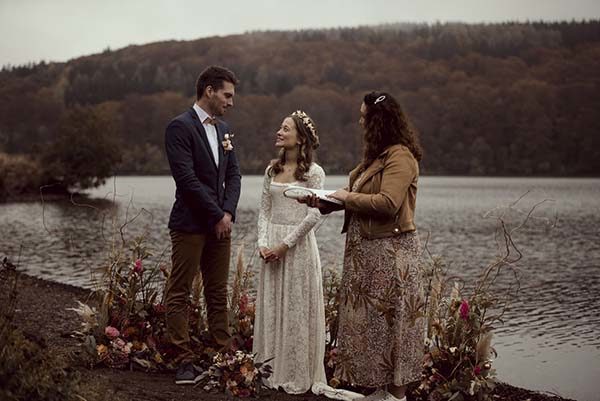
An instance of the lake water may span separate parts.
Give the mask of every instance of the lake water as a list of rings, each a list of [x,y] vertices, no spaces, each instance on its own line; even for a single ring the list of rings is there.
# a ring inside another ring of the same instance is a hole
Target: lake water
[[[451,273],[468,281],[476,277],[487,264],[495,260],[500,251],[495,240],[498,216],[503,215],[509,229],[516,227],[533,207],[539,203],[527,224],[512,236],[523,257],[518,263],[520,292],[506,315],[506,324],[496,330],[495,345],[500,357],[494,362],[500,379],[514,385],[555,393],[580,400],[600,400],[596,386],[600,370],[600,179],[421,177],[416,220],[422,238],[431,253],[442,257],[450,266]],[[112,235],[127,218],[136,220],[122,228],[126,238],[145,233],[158,261],[161,252],[168,261],[170,242],[166,226],[174,192],[174,183],[170,177],[155,177],[120,177],[89,193],[91,199],[81,206],[67,201],[0,204],[0,256],[6,255],[19,262],[21,269],[39,277],[86,287],[91,286],[91,271],[105,260]],[[245,175],[234,237],[234,246],[242,245],[247,262],[251,261],[256,237],[256,215],[263,177]],[[340,233],[342,214],[335,214],[325,218],[318,227],[317,236],[324,268],[341,269],[344,239]],[[334,189],[345,185],[346,177],[334,176],[327,179],[326,187]],[[508,274],[499,277],[499,285],[509,284],[514,279]],[[114,213],[118,216],[115,222],[109,217]]]

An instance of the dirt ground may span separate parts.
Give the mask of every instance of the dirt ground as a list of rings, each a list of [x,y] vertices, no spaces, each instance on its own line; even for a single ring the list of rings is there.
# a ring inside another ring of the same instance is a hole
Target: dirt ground
[[[69,369],[75,369],[81,376],[79,396],[88,401],[105,400],[163,400],[186,401],[201,400],[212,401],[229,399],[225,394],[210,394],[203,391],[201,387],[174,385],[173,374],[159,374],[136,371],[113,370],[105,368],[90,369],[77,362],[73,355],[80,349],[78,340],[72,337],[71,333],[79,328],[80,322],[76,314],[65,309],[77,306],[77,300],[86,302],[90,291],[72,286],[50,282],[21,274],[19,279],[16,317],[15,324],[28,335],[43,339],[49,351],[58,356],[60,361]],[[498,400],[517,401],[552,401],[569,400],[524,389],[518,388],[503,383],[498,386],[494,398]],[[261,395],[261,399],[272,401],[319,401],[328,399],[309,394],[296,396],[288,395],[282,392],[268,391]]]

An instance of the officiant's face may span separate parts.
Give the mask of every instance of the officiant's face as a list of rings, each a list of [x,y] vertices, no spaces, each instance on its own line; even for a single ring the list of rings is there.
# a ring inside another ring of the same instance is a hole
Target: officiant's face
[[[283,120],[280,128],[277,132],[275,146],[280,148],[291,149],[295,148],[298,144],[298,134],[297,129],[295,123],[292,118],[288,117]]]
[[[359,124],[364,130],[365,127],[365,118],[367,110],[365,103],[363,102],[361,105],[360,109],[360,113]]]
[[[223,80],[223,87],[215,91],[212,87],[208,87],[206,92],[208,99],[208,104],[212,115],[217,116],[223,116],[227,110],[229,108],[233,106],[233,99],[235,92],[235,86],[231,83]]]

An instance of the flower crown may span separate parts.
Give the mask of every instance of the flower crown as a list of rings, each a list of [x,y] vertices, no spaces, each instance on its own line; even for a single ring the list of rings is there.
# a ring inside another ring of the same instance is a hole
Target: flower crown
[[[290,115],[299,118],[302,122],[309,130],[311,134],[311,138],[310,139],[312,143],[314,148],[318,147],[319,143],[319,139],[317,133],[316,127],[311,119],[305,112],[301,110],[297,110]]]

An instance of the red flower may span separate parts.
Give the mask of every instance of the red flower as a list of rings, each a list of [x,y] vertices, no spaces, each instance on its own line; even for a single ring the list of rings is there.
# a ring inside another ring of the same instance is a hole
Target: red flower
[[[143,270],[142,260],[141,259],[138,259],[134,262],[134,266],[133,271],[138,274],[142,274]]]
[[[478,366],[475,366],[473,372],[475,376],[476,376],[480,375],[481,371],[481,370],[480,366],[476,365]]]
[[[469,304],[467,300],[463,300],[460,306],[460,317],[464,320],[468,320],[469,314],[470,309]]]

